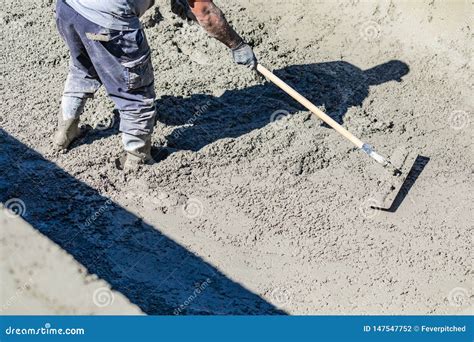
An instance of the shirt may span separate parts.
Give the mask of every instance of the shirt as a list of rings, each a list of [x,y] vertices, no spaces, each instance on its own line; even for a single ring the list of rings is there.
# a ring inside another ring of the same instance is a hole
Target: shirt
[[[133,30],[141,28],[141,24],[139,18],[150,8],[154,5],[154,0],[65,0],[68,5],[81,15],[90,21],[100,26],[110,29],[123,31],[126,30]]]

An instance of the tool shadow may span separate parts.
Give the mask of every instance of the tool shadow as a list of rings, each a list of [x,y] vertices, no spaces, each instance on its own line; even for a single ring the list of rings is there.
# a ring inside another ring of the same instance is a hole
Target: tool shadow
[[[0,202],[4,203],[12,199],[21,200],[26,210],[23,217],[28,223],[71,255],[80,263],[85,266],[90,274],[94,274],[108,282],[113,289],[120,292],[147,314],[160,315],[275,315],[286,314],[261,297],[226,276],[218,269],[161,232],[158,226],[153,226],[101,194],[97,190],[78,180],[16,139],[0,129]]]
[[[386,212],[395,213],[408,195],[410,191],[425,168],[429,162],[431,158],[419,155],[418,155],[416,159],[400,189],[389,208],[372,207],[372,209],[378,210]]]
[[[290,115],[307,110],[270,82],[242,89],[226,91],[219,97],[202,94],[195,94],[187,98],[172,96],[163,96],[156,102],[159,122],[169,126],[176,126],[175,130],[165,138],[169,146],[178,150],[199,150],[205,146],[223,138],[235,138],[265,126],[285,115]],[[350,107],[361,106],[369,94],[369,87],[392,81],[401,81],[403,76],[409,73],[409,65],[397,60],[392,60],[367,70],[363,70],[347,62],[341,61],[290,66],[273,72],[316,105],[324,108],[326,113],[342,125],[345,115]]]

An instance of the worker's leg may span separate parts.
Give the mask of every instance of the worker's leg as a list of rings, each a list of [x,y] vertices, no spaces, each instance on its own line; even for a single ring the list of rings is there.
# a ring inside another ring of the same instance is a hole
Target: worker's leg
[[[77,32],[74,25],[77,18],[77,13],[62,0],[58,0],[56,10],[56,19],[58,31],[68,47],[70,55],[69,70],[62,98],[61,109],[59,115],[58,131],[55,137],[56,144],[61,148],[65,149],[79,134],[79,117],[83,111],[88,98],[91,98],[101,85],[101,83],[79,34]]]
[[[70,119],[77,118],[82,114],[85,105],[88,98],[92,98],[96,91],[97,91],[101,84],[97,76],[91,76],[92,70],[86,72],[76,66],[73,60],[71,59],[67,78],[63,94],[61,107],[64,119]]]
[[[155,103],[154,76],[150,53],[151,52],[144,33],[142,29],[126,31],[109,30],[95,24],[81,17],[75,25],[94,67],[109,96],[111,97],[120,113],[121,118],[120,129],[123,134],[123,140],[125,151],[143,161],[151,160],[150,152],[151,140],[155,117]]]

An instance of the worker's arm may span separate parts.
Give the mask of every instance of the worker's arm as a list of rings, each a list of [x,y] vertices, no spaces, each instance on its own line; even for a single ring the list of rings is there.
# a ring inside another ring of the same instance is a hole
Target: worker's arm
[[[252,49],[234,30],[227,21],[222,11],[214,4],[212,0],[184,0],[188,2],[184,4],[182,0],[172,0],[173,11],[183,17],[184,16],[190,19],[194,16],[196,21],[207,31],[209,35],[217,39],[231,49],[234,60],[236,63],[248,66],[252,68],[256,68],[257,61]],[[187,13],[189,8],[192,13]]]
[[[213,37],[224,43],[228,47],[233,49],[239,46],[243,41],[243,40],[228,23],[222,11],[214,4],[212,0],[188,0],[188,2],[192,12],[201,26]]]

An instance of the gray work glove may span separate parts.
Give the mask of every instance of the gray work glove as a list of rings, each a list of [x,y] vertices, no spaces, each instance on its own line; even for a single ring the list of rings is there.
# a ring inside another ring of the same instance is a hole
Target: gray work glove
[[[181,19],[185,20],[198,21],[192,12],[187,0],[171,0],[171,9],[174,14],[178,15]]]
[[[230,51],[232,51],[232,56],[234,60],[235,63],[242,65],[244,65],[254,70],[256,69],[257,65],[257,59],[254,53],[252,48],[246,43],[242,42],[240,45]]]

